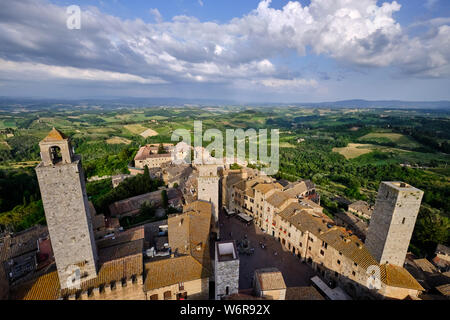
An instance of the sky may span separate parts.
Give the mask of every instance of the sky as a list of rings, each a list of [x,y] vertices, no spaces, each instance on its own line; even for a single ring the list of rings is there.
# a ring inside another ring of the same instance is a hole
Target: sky
[[[81,0],[0,0],[0,97],[75,98],[162,97],[194,99],[223,99],[241,102],[315,102],[353,99],[427,101],[450,100],[450,0],[405,0],[387,1],[365,0],[304,0],[300,1],[266,0]],[[80,29],[67,28],[67,20],[74,21],[66,9],[73,4],[80,7]]]

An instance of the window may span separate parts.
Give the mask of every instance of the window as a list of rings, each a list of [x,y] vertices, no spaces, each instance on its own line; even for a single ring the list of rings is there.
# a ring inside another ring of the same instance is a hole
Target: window
[[[342,264],[341,263],[341,261],[339,260],[337,260],[338,265]]]
[[[299,246],[302,247],[302,242],[299,242]]]
[[[320,250],[320,253],[323,257],[324,255],[324,251],[322,250]]]
[[[181,282],[179,284],[179,290],[182,291],[184,290],[184,284],[185,283]]]
[[[150,300],[158,300],[158,294],[155,294],[150,296]]]
[[[356,272],[354,270],[352,273],[353,276],[356,276]]]
[[[355,261],[354,265],[356,268],[358,266],[356,262]]]
[[[170,300],[172,297],[171,291],[168,291],[164,292],[164,300]]]
[[[403,218],[402,220],[402,224],[406,224],[405,223],[406,218]]]
[[[327,243],[323,241],[322,244],[322,248],[325,248],[326,250],[327,246]]]

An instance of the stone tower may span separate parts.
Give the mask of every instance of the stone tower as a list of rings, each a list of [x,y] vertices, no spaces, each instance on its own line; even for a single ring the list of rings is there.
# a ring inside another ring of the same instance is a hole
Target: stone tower
[[[213,209],[213,218],[214,224],[218,224],[219,214],[219,178],[217,170],[217,165],[198,165],[197,168],[199,172],[198,181],[198,200],[203,200],[212,203]]]
[[[215,299],[219,300],[223,297],[234,294],[237,294],[239,289],[239,258],[236,246],[235,241],[222,241],[215,243],[215,263],[214,267],[215,285]]]
[[[376,260],[381,264],[387,263],[403,267],[408,248],[422,200],[423,195],[422,191],[402,182],[382,182],[380,185],[365,244],[367,248]]]
[[[84,175],[81,164],[81,158],[73,153],[69,138],[54,128],[40,144],[42,162],[36,168],[37,175],[50,236],[60,282],[61,288],[76,288],[80,283],[97,277],[97,250],[92,225],[85,185]]]

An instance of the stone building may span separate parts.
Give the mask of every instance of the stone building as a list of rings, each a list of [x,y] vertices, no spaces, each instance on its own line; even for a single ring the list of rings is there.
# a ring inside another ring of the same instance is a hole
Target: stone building
[[[145,265],[146,273],[146,279],[144,285],[145,296],[149,300],[171,300],[194,299],[208,299],[209,295],[209,281],[212,271],[210,252],[209,245],[212,216],[212,204],[205,201],[196,201],[185,206],[184,213],[169,216],[168,223],[168,238],[170,251],[171,255],[166,259],[151,261]]]
[[[255,296],[263,298],[273,300],[285,300],[287,288],[282,274],[277,268],[265,268],[261,269],[255,270],[254,274],[253,283],[253,287],[255,291]]]
[[[373,209],[367,202],[360,200],[355,202],[348,205],[348,211],[356,215],[365,219],[370,219],[373,211]]]
[[[214,268],[215,282],[215,299],[218,300],[230,295],[239,293],[239,256],[237,250],[235,241],[222,241],[220,242],[216,242],[215,247],[215,264]]]
[[[163,144],[163,146],[165,153],[158,153],[160,145],[156,144],[150,144],[140,148],[136,155],[134,159],[135,164],[135,168],[140,169],[144,169],[145,166],[148,166],[149,169],[154,168],[159,168],[164,164],[169,163],[173,160],[172,155],[172,151],[174,147],[172,144]]]
[[[37,175],[47,222],[57,267],[61,288],[66,289],[69,285],[71,280],[76,281],[71,277],[79,277],[81,282],[88,281],[97,277],[97,267],[98,257],[85,185],[85,180],[80,157],[73,154],[70,139],[55,128],[39,143],[42,161],[36,168]]]
[[[214,224],[218,224],[219,216],[220,203],[219,198],[219,178],[216,165],[197,165],[198,175],[198,189],[197,194],[198,200],[202,200],[210,202],[212,204],[213,216],[213,220]]]
[[[410,241],[414,228],[423,195],[422,191],[402,182],[382,182],[379,189],[374,211],[369,228],[365,245],[377,261],[381,264],[387,263],[402,267],[404,263]]]
[[[236,210],[247,213],[255,218],[255,223],[266,233],[278,239],[284,248],[290,251],[309,264],[329,283],[335,286],[342,286],[349,295],[355,298],[369,299],[375,297],[403,299],[409,296],[417,297],[424,289],[403,267],[388,263],[379,263],[360,239],[345,228],[336,226],[333,220],[322,213],[322,208],[317,204],[309,199],[303,187],[287,189],[276,182],[268,183],[252,183],[248,180],[236,183],[233,187],[233,199]],[[377,290],[371,290],[372,286]]]

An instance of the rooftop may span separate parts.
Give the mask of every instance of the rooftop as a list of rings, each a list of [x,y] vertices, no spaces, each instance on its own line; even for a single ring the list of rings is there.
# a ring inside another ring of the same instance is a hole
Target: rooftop
[[[263,269],[259,269],[255,270],[255,275],[260,285],[261,290],[264,291],[273,290],[286,289],[286,285],[283,277],[281,272],[276,268],[265,268]]]
[[[68,137],[60,131],[53,127],[53,128],[49,133],[42,141],[45,142],[49,142],[62,141],[68,139]]]

